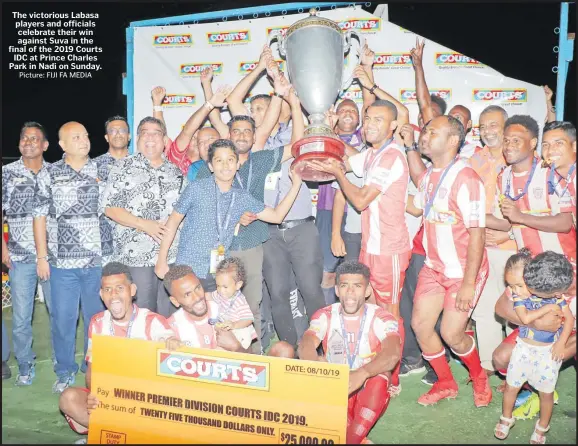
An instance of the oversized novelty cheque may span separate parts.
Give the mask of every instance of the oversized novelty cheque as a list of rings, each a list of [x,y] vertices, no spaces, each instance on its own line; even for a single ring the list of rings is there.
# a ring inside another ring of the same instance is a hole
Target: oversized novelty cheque
[[[93,336],[92,391],[99,399],[99,406],[90,416],[88,443],[95,444],[179,443],[336,444],[345,443],[346,436],[349,370],[348,366],[203,349],[183,348],[176,351],[167,351],[163,343],[106,336]]]

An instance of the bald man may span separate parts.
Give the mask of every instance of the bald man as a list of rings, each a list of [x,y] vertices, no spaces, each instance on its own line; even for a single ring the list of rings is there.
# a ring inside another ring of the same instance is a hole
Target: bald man
[[[105,183],[98,178],[98,167],[96,162],[89,158],[90,142],[85,126],[77,122],[68,122],[61,127],[58,133],[60,146],[66,156],[38,173],[37,190],[33,201],[34,237],[37,253],[37,268],[39,277],[43,280],[50,280],[53,305],[51,323],[55,357],[54,370],[58,378],[52,387],[53,393],[60,393],[75,382],[75,377],[79,367],[75,360],[76,331],[79,302],[81,307],[84,324],[84,358],[87,350],[89,322],[94,315],[105,309],[99,295],[102,266],[113,251],[112,235],[105,222],[105,217],[99,210],[99,201]],[[86,371],[86,362],[82,360],[81,371]]]

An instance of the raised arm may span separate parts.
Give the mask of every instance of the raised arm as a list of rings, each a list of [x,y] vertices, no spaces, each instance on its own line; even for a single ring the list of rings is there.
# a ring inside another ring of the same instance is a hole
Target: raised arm
[[[545,122],[547,123],[551,122],[556,121],[556,115],[555,108],[552,102],[553,92],[547,85],[543,86],[546,98],[546,103],[547,113],[545,118]]]
[[[209,120],[214,128],[218,131],[221,138],[227,138],[229,133],[228,126],[223,122],[221,116],[220,111],[216,106],[209,114]],[[211,83],[213,78],[213,70],[210,66],[201,71],[201,84],[203,91],[204,97],[206,102],[210,100],[213,96],[212,85]]]
[[[219,87],[214,95],[194,113],[190,117],[176,139],[176,144],[180,151],[185,151],[194,134],[201,126],[211,111],[218,107],[222,107],[224,103],[231,91],[231,87],[225,85]]]
[[[430,95],[425,78],[425,74],[422,63],[423,51],[425,44],[425,40],[419,43],[419,38],[416,37],[416,46],[410,52],[414,69],[415,75],[416,95],[419,108],[422,115],[423,122],[426,123],[434,118],[433,108],[432,108]]]
[[[292,142],[302,138],[305,130],[305,125],[301,109],[301,103],[293,87],[291,87],[288,94],[287,100],[290,105],[291,109],[292,133]],[[285,145],[282,161],[283,162],[293,158],[291,151],[293,143]]]
[[[253,150],[257,149],[258,150],[262,149],[265,145],[279,119],[282,105],[283,97],[287,95],[291,86],[283,74],[279,70],[276,62],[272,60],[268,63],[267,72],[273,80],[275,94],[271,99],[266,111],[262,122],[256,130],[255,135],[255,142]]]
[[[367,42],[361,50],[361,54],[360,65],[366,72],[370,79],[373,85],[374,81],[372,68],[373,66],[375,54],[368,46]],[[370,92],[371,86],[369,88],[365,88],[361,85],[361,81],[358,79],[359,84],[362,88],[363,103],[361,113],[361,122],[363,122],[363,118],[365,114],[366,109],[374,102],[376,98],[374,94]],[[355,70],[353,74],[355,77]]]
[[[346,200],[341,190],[337,190],[334,196],[332,219],[331,249],[334,256],[337,257],[343,257],[346,255],[345,244],[341,233],[341,229],[345,210]]]
[[[415,186],[419,188],[419,181],[427,169],[419,152],[414,150],[410,151],[406,151],[410,177]],[[409,124],[404,124],[399,131],[400,138],[402,139],[403,143],[406,148],[412,147],[414,143],[414,128]]]
[[[158,119],[166,125],[166,123],[164,119],[164,115],[162,105],[164,99],[166,95],[166,91],[164,87],[160,86],[156,86],[158,87],[153,88],[151,92],[151,96],[153,107],[153,112],[152,116],[157,119]]]
[[[266,69],[270,59],[273,59],[271,50],[266,44],[263,49],[258,63],[254,70],[245,76],[235,87],[229,96],[227,101],[230,112],[232,116],[241,115],[247,115],[247,110],[243,102],[244,99],[255,82],[256,82]]]

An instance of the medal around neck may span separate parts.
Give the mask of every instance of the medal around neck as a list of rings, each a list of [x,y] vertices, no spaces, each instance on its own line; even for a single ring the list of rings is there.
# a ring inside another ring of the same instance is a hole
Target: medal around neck
[[[340,91],[347,89],[353,80],[351,75],[344,83],[344,56],[350,49],[352,36],[356,37],[359,42],[359,51],[363,46],[365,40],[352,30],[342,32],[337,23],[329,19],[317,16],[316,9],[311,9],[310,16],[291,24],[284,38],[279,30],[270,35],[270,43],[277,39],[280,55],[286,59],[289,78],[304,108],[309,114],[310,125],[306,127],[303,138],[293,144],[292,153],[295,159],[292,165],[304,181],[322,182],[334,180],[334,175],[313,170],[308,165],[308,161],[334,159],[344,165],[342,158],[346,152],[344,144],[328,125],[324,124],[325,114],[333,105]],[[359,62],[361,52],[357,51],[358,62],[349,64],[353,69]]]

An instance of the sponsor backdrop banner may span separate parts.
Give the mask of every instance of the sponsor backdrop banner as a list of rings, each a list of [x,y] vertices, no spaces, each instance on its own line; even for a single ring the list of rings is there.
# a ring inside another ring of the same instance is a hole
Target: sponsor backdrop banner
[[[99,400],[99,406],[90,416],[88,444],[172,444],[193,443],[216,444],[344,444],[346,439],[349,370],[347,366],[202,349],[183,348],[172,352],[166,350],[163,343],[106,336],[95,336],[93,342],[92,391]]]
[[[308,13],[234,21],[159,27],[137,27],[134,34],[134,129],[139,120],[153,113],[150,92],[154,86],[163,85],[167,91],[164,114],[170,138],[176,138],[191,113],[205,102],[200,83],[200,73],[205,66],[211,65],[214,71],[213,92],[221,84],[234,85],[255,67],[263,46],[269,43],[269,34],[276,29],[286,30],[290,25],[309,14]],[[505,76],[479,61],[427,39],[422,60],[430,93],[443,97],[448,105],[448,111],[453,105],[462,104],[471,110],[474,127],[469,138],[475,141],[479,140],[478,118],[481,111],[489,105],[501,105],[510,114],[529,114],[542,124],[546,115],[545,95],[541,87]],[[375,82],[408,107],[412,124],[417,124],[418,107],[416,100],[414,74],[409,53],[415,44],[416,34],[379,18],[357,7],[321,11],[320,16],[335,20],[343,30],[354,29],[363,36],[376,55],[374,70]],[[340,98],[352,98],[361,108],[362,96],[360,87],[355,80],[348,89],[340,94]],[[273,89],[266,76],[262,76],[249,94],[272,93]],[[356,55],[346,55],[344,80],[348,78],[357,60]],[[270,46],[283,72],[287,73],[285,61],[279,56],[277,41]],[[223,109],[223,119],[226,123],[231,115]],[[312,190],[313,205],[316,206],[316,191]]]

